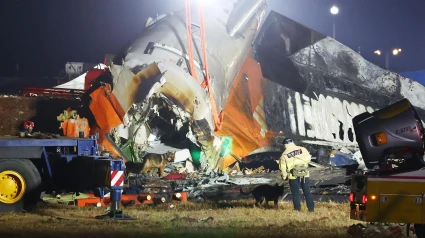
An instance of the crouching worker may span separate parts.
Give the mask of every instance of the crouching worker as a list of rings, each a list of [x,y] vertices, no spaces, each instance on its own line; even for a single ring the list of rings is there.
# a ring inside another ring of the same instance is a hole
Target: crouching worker
[[[295,145],[292,139],[286,138],[283,143],[284,145],[284,151],[280,158],[280,164],[279,164],[282,175],[283,180],[289,179],[289,183],[292,195],[293,202],[294,206],[294,210],[301,211],[300,196],[300,187],[302,188],[305,198],[307,206],[309,212],[314,212],[314,202],[312,196],[310,192],[310,180],[308,168],[308,164],[311,160],[311,156],[307,149],[303,147]]]
[[[19,134],[20,137],[23,138],[29,136],[33,133],[34,123],[31,121],[27,120],[25,121],[24,121],[23,125],[23,129]]]

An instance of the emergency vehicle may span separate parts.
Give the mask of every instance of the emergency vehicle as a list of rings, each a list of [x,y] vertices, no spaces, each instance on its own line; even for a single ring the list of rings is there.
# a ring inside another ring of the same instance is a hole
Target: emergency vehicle
[[[366,112],[353,118],[353,125],[357,141],[368,171],[357,171],[352,177],[350,199],[350,218],[366,222],[387,223],[401,223],[414,224],[417,237],[425,237],[425,208],[424,204],[425,188],[424,136],[423,124],[416,110],[406,98],[372,113]]]

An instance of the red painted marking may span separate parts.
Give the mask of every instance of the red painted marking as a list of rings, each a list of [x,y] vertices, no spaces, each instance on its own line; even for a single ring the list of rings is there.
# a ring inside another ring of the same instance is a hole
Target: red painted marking
[[[111,180],[113,180],[113,179],[116,175],[118,172],[118,170],[113,170],[115,171],[111,171]]]
[[[119,177],[121,178],[119,178],[114,186],[121,186],[121,184],[124,180],[124,174],[121,174],[123,175]]]

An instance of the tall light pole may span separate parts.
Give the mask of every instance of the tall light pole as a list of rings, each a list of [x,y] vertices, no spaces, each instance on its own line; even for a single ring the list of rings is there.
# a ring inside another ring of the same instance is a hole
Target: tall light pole
[[[333,5],[330,9],[330,11],[333,16],[333,38],[336,39],[336,29],[335,20],[336,16],[339,12],[339,8],[338,7],[334,5],[334,7]]]
[[[385,66],[388,71],[389,69],[389,63],[390,51],[387,51],[385,55]],[[400,48],[395,48],[391,50],[391,54],[394,56],[396,56],[403,50]],[[379,50],[375,50],[374,53],[375,54],[380,55],[383,53]]]

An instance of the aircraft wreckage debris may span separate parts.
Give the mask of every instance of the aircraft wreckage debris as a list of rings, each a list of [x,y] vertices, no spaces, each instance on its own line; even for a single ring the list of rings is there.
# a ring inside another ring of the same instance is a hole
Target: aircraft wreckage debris
[[[188,161],[192,162],[190,157],[182,162],[187,165],[182,167],[182,163],[169,163],[167,176],[161,178],[143,175],[130,178],[131,186],[124,191],[130,194],[143,192],[148,193],[156,193],[168,189],[188,192],[188,199],[197,201],[202,200],[233,200],[251,198],[240,194],[240,187],[250,190],[262,184],[267,184],[271,185],[285,183],[285,187],[289,188],[287,182],[283,182],[280,177],[275,160],[279,154],[268,158],[247,158],[247,161],[241,161],[229,166],[226,175],[220,176],[215,173],[209,173],[197,171],[191,166],[187,167]],[[42,98],[6,97],[0,97],[0,107],[7,111],[11,111],[15,113],[4,114],[1,126],[1,135],[18,135],[20,124],[30,117],[35,123],[35,129],[47,135],[63,132],[59,127],[58,116],[67,107],[77,108],[81,101],[74,99]],[[355,150],[348,151],[343,148],[338,148],[339,152],[333,149],[330,158],[325,151],[325,156],[319,156],[320,162],[330,165],[326,166],[312,163],[311,171],[312,185],[311,189],[314,196],[319,200],[327,199],[337,201],[343,199],[347,200],[349,188],[345,185],[349,179],[347,169],[334,166],[344,165],[344,160],[336,160],[341,157],[351,162],[347,164],[356,162],[352,155]],[[285,197],[290,199],[290,194],[285,193]],[[310,149],[313,153],[315,148]]]
[[[273,171],[269,172],[263,172],[251,174],[240,175],[219,175],[213,172],[207,173],[197,173],[197,176],[188,177],[178,180],[166,180],[162,178],[142,174],[130,177],[130,184],[140,187],[144,193],[158,192],[165,189],[172,189],[174,192],[183,191],[188,191],[188,199],[194,201],[217,200],[233,200],[246,199],[252,197],[240,194],[240,188],[251,190],[259,185],[266,184],[274,185],[283,183],[286,189],[283,198],[290,198],[289,186],[288,181],[283,181],[279,171]],[[321,200],[344,201],[348,199],[349,189],[348,183],[350,179],[346,169],[334,167],[326,167],[310,167],[311,181],[311,191],[316,200]]]
[[[100,132],[102,152],[125,158],[129,161],[141,163],[147,153],[161,154],[183,148],[191,151],[184,158],[187,166],[176,166],[168,171],[169,176],[158,178],[143,175],[132,177],[130,186],[125,192],[176,190],[188,191],[190,199],[234,199],[243,198],[239,193],[239,187],[253,187],[263,184],[288,183],[282,182],[274,159],[265,160],[265,153],[281,153],[281,142],[286,137],[290,137],[306,147],[321,165],[311,164],[312,193],[319,199],[335,196],[346,196],[348,192],[347,182],[352,171],[364,167],[353,130],[352,117],[366,111],[371,112],[403,97],[410,98],[421,116],[425,114],[425,108],[419,96],[425,92],[425,87],[412,80],[380,68],[333,39],[317,32],[273,11],[261,23],[267,8],[267,1],[224,1],[209,7],[204,20],[216,37],[208,37],[205,42],[212,51],[204,60],[199,56],[195,57],[196,69],[190,74],[182,55],[187,49],[179,40],[187,41],[185,18],[186,13],[183,9],[151,20],[137,40],[113,59],[107,61],[95,78],[84,77],[84,83],[94,82],[79,99],[70,100],[29,95],[37,98],[0,97],[0,108],[3,113],[0,117],[0,135],[18,135],[21,122],[30,118],[35,124],[35,130],[45,133],[59,133],[63,121],[57,116],[67,108],[78,109],[78,114],[86,120],[87,130]],[[194,79],[205,76],[203,67],[208,61],[211,83],[206,88]],[[196,46],[194,50],[200,52],[201,31],[195,31]],[[218,112],[225,117],[220,119],[221,130],[216,131],[216,117]],[[222,175],[204,172],[217,168]],[[169,25],[173,25],[174,31],[167,31]],[[251,160],[256,154],[260,154],[259,159]],[[241,160],[233,165],[235,157]],[[194,163],[188,168],[187,160]]]

